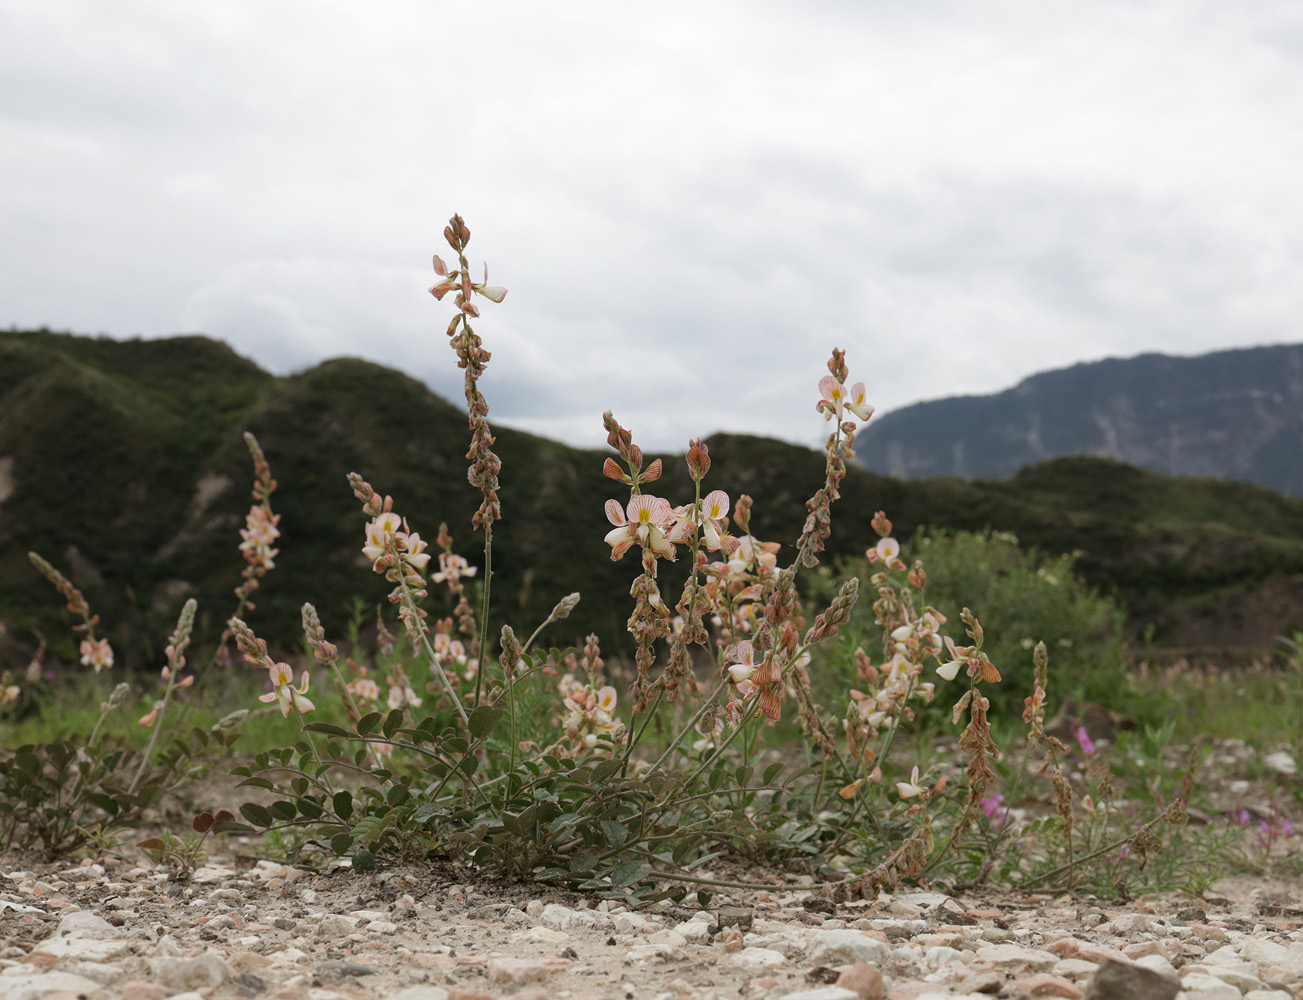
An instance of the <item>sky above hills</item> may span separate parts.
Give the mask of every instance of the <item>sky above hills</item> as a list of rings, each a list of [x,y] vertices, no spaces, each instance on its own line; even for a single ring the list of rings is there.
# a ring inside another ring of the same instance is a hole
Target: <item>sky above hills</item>
[[[48,0],[0,3],[0,323],[125,337],[207,332],[280,374],[350,354],[398,367],[458,400],[461,380],[443,334],[452,307],[426,295],[446,218],[458,210],[474,232],[468,256],[511,292],[475,325],[494,357],[483,385],[495,420],[580,445],[602,441],[601,412],[610,408],[647,448],[683,447],[691,436],[731,429],[815,445],[826,431],[813,406],[830,347],[840,345],[880,411],[939,396],[998,391],[1039,370],[1153,350],[1182,354],[1303,339],[1303,196],[1303,6],[1282,0],[1229,4],[1215,0],[990,0],[659,3],[413,2]]]

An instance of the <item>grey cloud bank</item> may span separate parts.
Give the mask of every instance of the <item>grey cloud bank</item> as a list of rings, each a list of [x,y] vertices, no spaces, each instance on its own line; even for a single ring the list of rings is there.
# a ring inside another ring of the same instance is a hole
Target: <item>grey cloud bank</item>
[[[442,334],[451,309],[426,295],[446,216],[459,210],[474,230],[469,256],[512,292],[476,324],[494,356],[485,384],[493,419],[585,446],[602,441],[600,413],[610,407],[648,448],[682,447],[694,435],[734,429],[816,444],[825,430],[813,406],[829,348],[840,345],[880,411],[937,396],[999,390],[1038,370],[1154,349],[1178,354],[1303,339],[1303,206],[1295,180],[1303,146],[1303,9],[1289,2],[986,3],[661,4],[654,10],[607,4],[443,3],[84,3],[0,4],[0,322],[123,336],[207,332],[279,373],[348,353],[398,367],[457,400],[460,380]]]

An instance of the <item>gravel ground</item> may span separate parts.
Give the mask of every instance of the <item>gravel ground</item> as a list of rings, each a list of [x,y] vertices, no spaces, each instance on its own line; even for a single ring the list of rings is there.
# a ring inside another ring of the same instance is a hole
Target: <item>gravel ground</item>
[[[467,1000],[511,995],[523,1000],[676,1000],[686,998],[833,1000],[1028,996],[1136,1000],[1292,1000],[1303,997],[1303,911],[1276,887],[1234,882],[1202,900],[1164,896],[1115,906],[1077,897],[969,896],[910,890],[869,902],[833,904],[814,891],[721,894],[706,912],[663,904],[644,911],[524,884],[467,883],[465,871],[425,864],[363,874],[344,869],[322,876],[262,860],[249,869],[213,861],[180,883],[161,867],[106,858],[77,865],[0,865],[0,999],[264,997],[312,1000],[382,997],[404,1000]]]

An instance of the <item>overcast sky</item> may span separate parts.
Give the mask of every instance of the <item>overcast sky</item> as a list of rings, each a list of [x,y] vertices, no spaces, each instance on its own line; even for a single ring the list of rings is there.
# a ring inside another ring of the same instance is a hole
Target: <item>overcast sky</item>
[[[331,356],[358,355],[404,370],[458,401],[461,382],[443,333],[452,308],[426,295],[446,218],[458,210],[474,231],[469,257],[511,292],[475,326],[494,356],[484,385],[493,420],[584,446],[602,442],[601,411],[612,408],[646,448],[681,448],[693,435],[745,430],[814,445],[826,428],[813,408],[829,348],[840,345],[879,413],[927,398],[1002,390],[1035,371],[1152,350],[1181,354],[1303,339],[1303,6],[1295,0],[1073,0],[715,2],[408,2],[0,0],[0,323],[127,337],[206,332],[279,374],[301,370]]]

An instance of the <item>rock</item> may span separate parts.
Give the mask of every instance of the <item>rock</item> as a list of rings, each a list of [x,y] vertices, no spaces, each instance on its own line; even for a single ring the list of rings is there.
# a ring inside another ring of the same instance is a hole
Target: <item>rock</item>
[[[786,964],[787,960],[786,956],[780,952],[765,947],[745,947],[731,956],[728,961],[732,965],[755,969],[775,968]]]
[[[883,975],[879,969],[865,962],[857,962],[840,972],[835,985],[855,992],[861,1000],[882,1000],[884,993]]]
[[[1175,1000],[1181,988],[1179,981],[1130,962],[1105,958],[1100,963],[1100,967],[1088,982],[1084,1000]]]
[[[354,918],[338,914],[325,914],[315,932],[317,937],[326,938],[339,938],[346,937],[354,931],[357,922]]]
[[[977,949],[976,957],[979,962],[989,962],[999,968],[1011,971],[1029,970],[1033,972],[1048,972],[1059,961],[1059,957],[1051,952],[1025,948],[1019,945],[1008,944],[987,945]]]
[[[320,976],[337,978],[342,977],[359,978],[375,974],[380,970],[372,966],[337,960],[327,960],[316,965],[315,972]]]
[[[1279,969],[1282,974],[1279,978],[1283,983],[1291,985],[1303,980],[1303,945],[1295,944],[1290,948],[1262,938],[1244,937],[1238,943],[1238,956],[1245,961],[1257,963],[1264,978],[1272,979],[1277,977],[1265,974],[1268,969]],[[1219,954],[1227,949],[1224,948],[1213,954]]]
[[[220,954],[210,951],[193,958],[164,957],[152,960],[153,975],[156,980],[173,991],[193,990],[219,986],[233,975],[228,963]]]
[[[1241,1000],[1241,991],[1228,983],[1212,975],[1196,972],[1185,976],[1181,981],[1182,1000]]]
[[[1038,973],[1032,976],[1016,979],[1010,985],[1013,995],[1021,997],[1060,997],[1069,1000],[1082,1000],[1083,994],[1081,989],[1067,979],[1046,973]]]
[[[209,867],[200,867],[194,871],[190,877],[190,882],[197,885],[223,881],[234,876],[234,872],[229,869]]]
[[[88,911],[78,911],[67,914],[60,920],[55,936],[59,938],[73,938],[87,940],[102,940],[122,937],[122,932],[103,918]]]
[[[426,984],[421,984],[409,987],[390,995],[390,1000],[450,1000],[450,991],[442,987]]]
[[[549,904],[543,908],[540,917],[541,923],[555,930],[566,931],[578,926],[592,925],[594,921],[592,914],[587,911],[580,911],[558,904]]]
[[[529,959],[513,958],[496,958],[489,961],[487,967],[488,980],[492,983],[503,983],[522,984],[544,980],[549,974],[549,967],[541,961]]]
[[[787,993],[782,995],[782,1000],[860,1000],[859,994],[852,990],[840,986],[833,985]]]
[[[1290,753],[1282,750],[1269,753],[1262,757],[1262,762],[1265,767],[1279,774],[1287,776],[1294,776],[1298,770],[1297,763]]]
[[[99,983],[74,974],[62,972],[42,973],[0,976],[0,1000],[37,1000],[55,992],[66,991],[74,995],[82,993],[92,998],[101,988]]]
[[[166,988],[158,984],[141,980],[131,980],[118,986],[122,1000],[162,1000],[169,995],[170,991]]]
[[[808,957],[810,962],[817,965],[837,966],[863,962],[880,964],[890,956],[892,950],[887,944],[858,931],[847,930],[824,930],[815,932]]]

